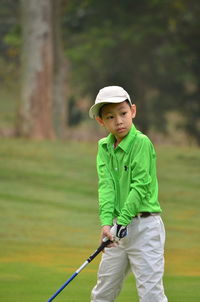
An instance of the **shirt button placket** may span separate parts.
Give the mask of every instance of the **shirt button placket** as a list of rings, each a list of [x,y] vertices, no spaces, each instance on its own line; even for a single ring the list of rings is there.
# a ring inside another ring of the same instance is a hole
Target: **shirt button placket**
[[[118,164],[116,155],[114,153],[113,160],[113,165],[116,177],[117,175],[118,177]]]

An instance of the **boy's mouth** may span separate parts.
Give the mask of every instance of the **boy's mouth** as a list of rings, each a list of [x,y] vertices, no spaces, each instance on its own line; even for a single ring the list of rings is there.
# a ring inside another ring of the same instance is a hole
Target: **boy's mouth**
[[[117,128],[117,132],[120,133],[125,131],[127,129],[123,128]]]

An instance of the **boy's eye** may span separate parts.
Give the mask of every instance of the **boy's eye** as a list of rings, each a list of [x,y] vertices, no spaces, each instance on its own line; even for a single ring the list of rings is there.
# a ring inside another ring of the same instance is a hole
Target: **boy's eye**
[[[112,116],[107,116],[106,119],[112,119],[114,117]]]
[[[122,115],[126,115],[128,113],[126,112],[122,112]]]

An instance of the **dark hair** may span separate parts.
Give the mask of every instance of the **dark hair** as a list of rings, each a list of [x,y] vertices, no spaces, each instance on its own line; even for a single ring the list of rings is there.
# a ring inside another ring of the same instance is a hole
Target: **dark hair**
[[[105,105],[111,104],[112,103],[108,103],[104,104],[100,107],[98,115],[101,119],[102,117],[102,110]],[[127,99],[123,101],[127,101],[126,102],[129,106],[130,108],[131,106],[130,102],[128,99]]]

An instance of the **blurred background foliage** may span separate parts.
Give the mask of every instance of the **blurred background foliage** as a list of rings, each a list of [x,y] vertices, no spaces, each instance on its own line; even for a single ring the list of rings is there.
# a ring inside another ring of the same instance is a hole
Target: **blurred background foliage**
[[[91,125],[88,119],[87,111],[99,89],[108,85],[121,85],[130,93],[133,102],[137,104],[138,110],[138,115],[135,122],[139,129],[158,140],[162,132],[162,142],[166,139],[167,135],[171,135],[172,141],[175,134],[178,138],[178,132],[185,134],[180,138],[185,141],[200,144],[200,103],[199,99],[200,91],[200,62],[199,58],[200,48],[200,4],[198,0],[143,0],[137,1],[127,0],[121,1],[112,0],[108,1],[104,0],[59,0],[60,10],[59,20],[62,32],[62,40],[65,56],[68,62],[68,95],[65,100],[68,113],[66,128],[75,135],[72,129],[83,129],[92,135]],[[1,133],[8,133],[4,128],[15,124],[20,96],[21,60],[22,32],[20,0],[1,0],[0,5],[0,77],[1,91],[0,95],[1,111]]]

